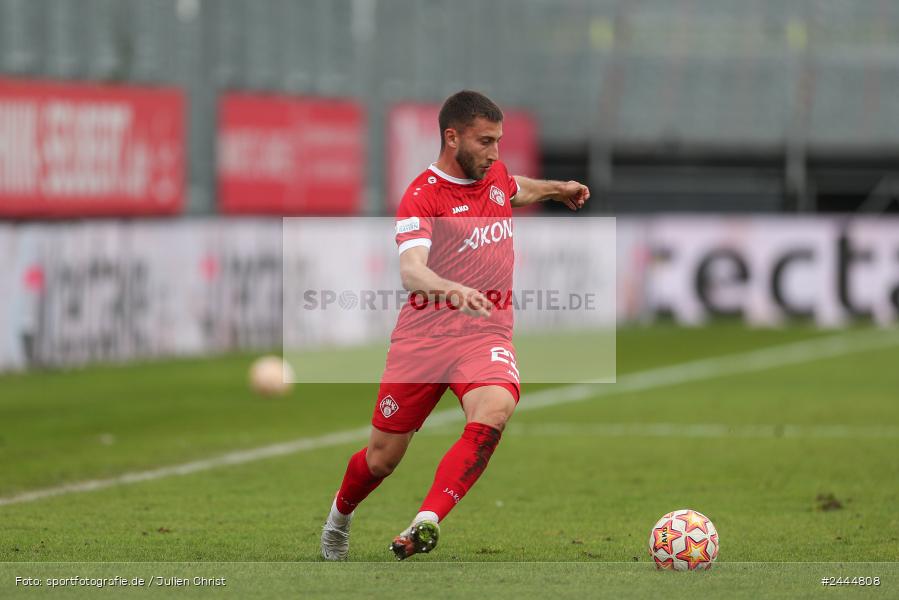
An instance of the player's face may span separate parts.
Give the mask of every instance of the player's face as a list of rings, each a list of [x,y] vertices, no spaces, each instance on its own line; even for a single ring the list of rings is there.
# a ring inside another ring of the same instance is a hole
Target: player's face
[[[475,180],[482,180],[491,166],[499,157],[499,142],[502,135],[502,122],[492,122],[479,116],[473,123],[459,134],[456,160],[468,178]]]

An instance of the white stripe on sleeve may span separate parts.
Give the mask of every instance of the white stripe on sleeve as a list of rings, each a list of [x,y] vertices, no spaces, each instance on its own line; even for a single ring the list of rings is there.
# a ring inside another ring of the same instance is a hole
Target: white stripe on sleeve
[[[432,243],[431,239],[425,238],[417,238],[413,239],[410,239],[403,242],[399,245],[398,250],[400,255],[405,251],[411,248],[421,246],[425,247],[430,248]]]

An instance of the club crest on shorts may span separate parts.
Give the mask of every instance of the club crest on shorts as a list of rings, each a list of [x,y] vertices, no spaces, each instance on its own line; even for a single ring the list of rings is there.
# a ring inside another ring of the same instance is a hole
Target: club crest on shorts
[[[399,407],[395,400],[393,399],[391,395],[387,395],[380,401],[379,405],[379,409],[384,417],[387,418],[391,417],[394,413],[398,411]]]
[[[504,192],[497,187],[491,184],[489,191],[489,196],[491,200],[500,206],[504,206],[505,202],[505,196]]]

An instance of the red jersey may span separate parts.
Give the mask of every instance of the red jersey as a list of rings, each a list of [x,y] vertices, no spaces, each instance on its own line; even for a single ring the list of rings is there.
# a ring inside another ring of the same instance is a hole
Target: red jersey
[[[432,165],[412,182],[404,194],[397,211],[396,238],[400,254],[411,247],[424,246],[429,248],[428,267],[441,277],[481,291],[494,303],[491,317],[471,317],[442,301],[426,300],[423,296],[411,294],[401,311],[391,339],[422,338],[465,335],[475,333],[498,333],[512,339],[513,315],[511,299],[514,259],[511,200],[518,192],[517,182],[508,173],[504,164],[496,161],[482,180],[461,179],[450,176]]]

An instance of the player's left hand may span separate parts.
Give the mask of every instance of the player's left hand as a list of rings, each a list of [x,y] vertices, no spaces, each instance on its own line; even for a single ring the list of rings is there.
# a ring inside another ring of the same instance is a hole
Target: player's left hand
[[[555,199],[560,202],[566,205],[570,210],[575,211],[583,207],[590,196],[590,192],[588,187],[576,181],[572,180],[561,184],[557,195]]]

